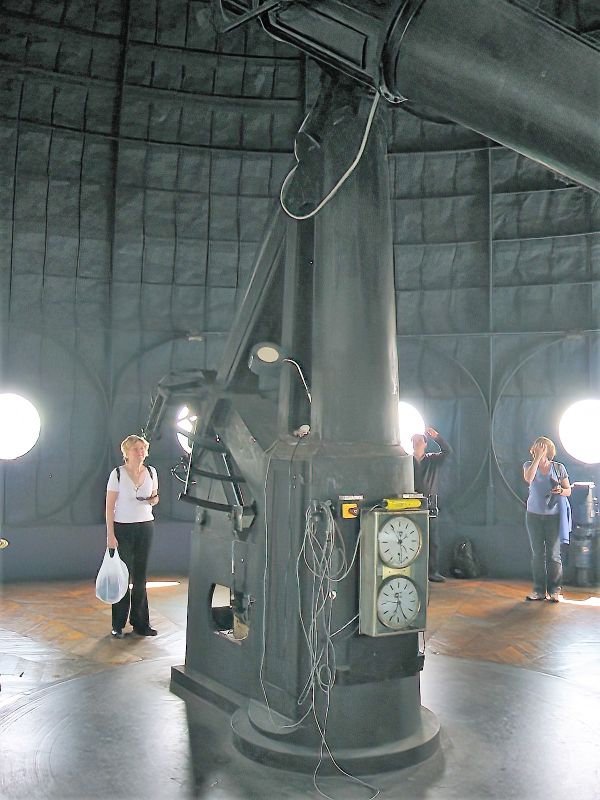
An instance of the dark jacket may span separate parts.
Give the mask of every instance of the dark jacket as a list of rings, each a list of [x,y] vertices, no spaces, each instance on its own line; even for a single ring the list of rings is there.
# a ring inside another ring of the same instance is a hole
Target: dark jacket
[[[444,461],[452,452],[452,449],[442,436],[439,435],[433,439],[439,445],[440,452],[426,453],[421,461],[413,457],[414,475],[414,487],[415,491],[427,496],[437,494],[438,472]]]

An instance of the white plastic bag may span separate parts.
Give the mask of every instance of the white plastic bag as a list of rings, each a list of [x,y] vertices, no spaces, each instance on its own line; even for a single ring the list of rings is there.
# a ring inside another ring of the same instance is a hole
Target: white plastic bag
[[[126,594],[129,583],[129,575],[127,566],[120,558],[116,547],[111,558],[108,547],[107,548],[96,579],[96,597],[107,604],[113,604],[118,602]]]

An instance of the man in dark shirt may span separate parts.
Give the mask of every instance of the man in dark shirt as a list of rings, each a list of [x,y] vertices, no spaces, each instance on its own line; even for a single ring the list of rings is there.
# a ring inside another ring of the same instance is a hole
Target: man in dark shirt
[[[437,494],[438,472],[446,457],[452,453],[451,447],[435,429],[427,427],[424,434],[414,434],[412,438],[413,450],[414,484],[415,491],[420,493],[430,498],[429,536],[429,580],[435,582],[445,582],[445,577],[440,574],[438,562],[439,541],[437,527]],[[435,441],[439,448],[439,452],[426,453],[428,437]]]

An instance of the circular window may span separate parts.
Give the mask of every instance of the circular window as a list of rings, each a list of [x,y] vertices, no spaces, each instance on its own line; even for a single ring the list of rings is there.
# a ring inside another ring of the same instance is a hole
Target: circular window
[[[28,400],[18,394],[0,394],[0,459],[7,460],[13,460],[25,454],[31,450],[38,440],[41,426],[40,417],[34,405]]]
[[[586,399],[574,403],[564,412],[559,424],[559,436],[563,446],[568,453],[579,461],[590,464],[600,463],[600,399]]]
[[[189,454],[191,453],[191,444],[190,439],[184,433],[192,433],[198,416],[187,407],[189,406],[183,406],[178,413],[177,418],[177,438],[179,443],[185,452]]]
[[[407,454],[413,454],[412,435],[425,432],[425,424],[422,416],[418,410],[410,404],[404,401],[399,401],[400,437],[400,442],[402,446]]]

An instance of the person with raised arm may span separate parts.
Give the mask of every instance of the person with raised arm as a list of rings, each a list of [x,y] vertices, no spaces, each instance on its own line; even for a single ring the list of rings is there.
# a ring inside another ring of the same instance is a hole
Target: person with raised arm
[[[415,491],[428,497],[429,509],[429,551],[428,572],[429,580],[433,582],[444,582],[445,578],[439,571],[439,539],[437,525],[439,511],[438,504],[438,476],[439,470],[447,457],[452,453],[452,449],[438,431],[431,427],[426,427],[424,434],[417,433],[412,436],[413,452],[414,484]],[[433,440],[439,448],[437,452],[426,452],[429,439]]]
[[[544,436],[538,436],[530,447],[531,460],[526,461],[523,465],[523,477],[529,487],[526,510],[526,527],[530,542],[532,557],[533,589],[525,598],[529,601],[539,601],[547,599],[553,602],[560,602],[562,598],[562,576],[561,541],[568,541],[568,535],[571,528],[571,514],[570,504],[567,499],[571,494],[571,487],[565,466],[561,463],[553,460],[556,454],[556,447],[552,440]]]

